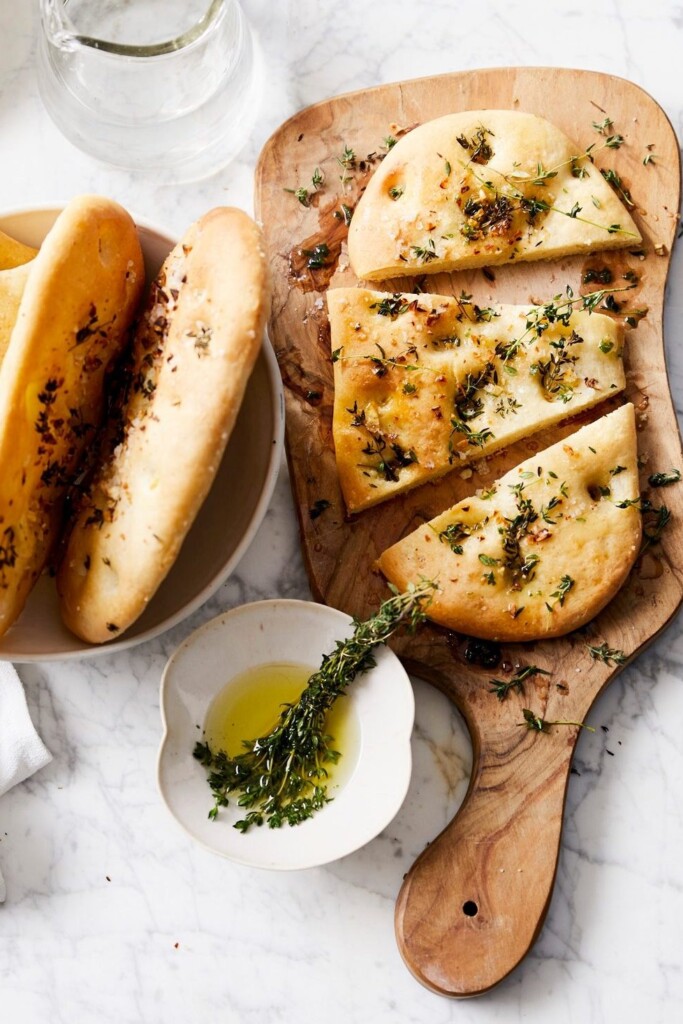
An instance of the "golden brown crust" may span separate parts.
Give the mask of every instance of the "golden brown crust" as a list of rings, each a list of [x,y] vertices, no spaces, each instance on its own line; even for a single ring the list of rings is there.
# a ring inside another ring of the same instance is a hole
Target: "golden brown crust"
[[[87,642],[103,642],[119,635],[139,617],[170,568],[212,482],[236,418],[250,373],[260,348],[268,307],[267,265],[260,232],[252,220],[239,210],[219,207],[194,224],[166,260],[144,310],[135,336],[129,394],[123,414],[122,431],[113,450],[102,452],[102,464],[74,524],[57,577],[63,619],[69,628]]]
[[[73,200],[58,217],[31,266],[0,375],[0,635],[6,631],[19,614],[31,588],[44,565],[60,524],[64,494],[78,470],[82,452],[91,441],[102,416],[104,376],[108,367],[121,350],[141,293],[144,271],[137,231],[129,215],[119,205],[101,197],[85,196]]]
[[[429,121],[402,138],[387,155],[371,179],[353,214],[348,241],[350,262],[358,279],[377,280],[412,274],[434,273],[523,260],[552,259],[571,254],[638,245],[642,238],[627,209],[581,149],[548,121],[523,112],[487,110],[461,112]]]
[[[461,633],[492,640],[523,641],[563,635],[588,622],[613,598],[624,582],[638,554],[641,534],[641,514],[632,503],[639,498],[634,407],[628,404],[518,465],[495,484],[495,493],[465,499],[385,551],[377,562],[384,575],[401,590],[422,577],[435,579],[440,587],[427,613],[435,622]]]
[[[530,306],[499,305],[483,311],[471,303],[440,295],[387,294],[351,288],[327,291],[335,376],[333,431],[340,484],[349,511],[359,511],[444,474],[589,407],[625,388],[621,327],[610,318],[597,313],[573,312],[566,323],[544,324],[541,334],[527,328]],[[510,345],[518,339],[524,339],[511,355]]]

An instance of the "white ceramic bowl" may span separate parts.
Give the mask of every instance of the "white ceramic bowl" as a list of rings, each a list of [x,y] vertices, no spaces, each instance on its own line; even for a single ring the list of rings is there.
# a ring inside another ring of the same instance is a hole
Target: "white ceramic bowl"
[[[250,378],[238,419],[211,490],[182,547],[178,559],[140,619],[122,637],[104,645],[89,645],[71,634],[61,621],[54,581],[44,574],[38,581],[20,618],[0,640],[0,659],[22,662],[72,658],[124,649],[151,638],[172,627],[203,604],[234,570],[265,516],[280,465],[284,425],[284,402],[279,369],[269,341],[264,337],[261,353]],[[37,248],[63,207],[49,206],[0,214],[0,230]],[[175,242],[174,238],[136,217],[148,278],[152,279]]]
[[[298,826],[254,827],[244,834],[231,826],[244,814],[232,801],[213,822],[207,816],[213,802],[205,768],[193,757],[194,745],[201,739],[206,713],[214,697],[234,676],[260,664],[291,662],[318,667],[323,654],[333,651],[336,641],[352,634],[352,618],[324,605],[292,600],[270,600],[237,607],[208,622],[188,637],[170,658],[161,681],[161,705],[164,733],[158,757],[158,785],[162,797],[172,815],[190,836],[214,852],[242,864],[262,868],[286,870],[308,868],[324,864],[351,853],[378,835],[396,815],[405,797],[412,772],[410,739],[414,718],[414,700],[411,682],[397,657],[386,646],[376,650],[376,667],[353,680],[345,697],[359,726],[360,740],[355,768],[328,805]]]

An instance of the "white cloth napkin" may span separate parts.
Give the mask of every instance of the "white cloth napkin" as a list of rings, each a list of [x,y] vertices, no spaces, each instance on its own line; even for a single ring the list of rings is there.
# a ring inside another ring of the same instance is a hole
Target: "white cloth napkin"
[[[15,785],[23,781],[50,762],[52,757],[35,730],[30,717],[22,684],[13,666],[6,662],[0,662],[0,797]],[[0,903],[4,901],[6,893],[4,881],[0,871]]]

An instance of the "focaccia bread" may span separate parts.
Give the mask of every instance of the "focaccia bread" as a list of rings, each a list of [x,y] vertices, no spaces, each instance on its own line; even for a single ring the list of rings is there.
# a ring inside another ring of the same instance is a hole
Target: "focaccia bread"
[[[117,429],[105,440],[97,473],[76,514],[57,577],[62,615],[67,626],[82,639],[96,643],[117,637],[138,618],[168,572],[211,485],[239,410],[246,384],[260,348],[268,307],[267,263],[259,229],[247,215],[236,209],[218,208],[201,217],[168,256],[152,288],[137,329]]]
[[[335,375],[333,431],[340,485],[349,511],[361,511],[594,405],[625,387],[621,326],[605,315],[573,310],[568,300],[559,300],[551,323],[546,307],[498,306],[483,310],[469,300],[429,294],[384,294],[361,289],[334,289],[327,292]]]
[[[432,620],[455,631],[485,639],[523,641],[563,635],[587,623],[613,598],[624,582],[638,554],[641,534],[634,406],[627,404],[515,467],[486,492],[464,500],[398,542],[382,554],[377,564],[387,578],[401,590],[423,577],[435,580],[439,587],[426,613]]]
[[[587,154],[550,122],[530,114],[507,110],[479,110],[451,114],[426,123],[404,136],[390,151],[372,177],[355,210],[349,229],[348,248],[351,265],[357,278],[375,280],[404,275],[441,272],[523,260],[551,259],[572,254],[639,245],[642,236],[628,211]],[[593,153],[606,141],[597,137]]]
[[[141,294],[144,277],[143,259],[136,229],[129,215],[117,204],[101,197],[83,196],[69,203],[50,230],[30,267],[0,376],[0,636],[5,632],[20,613],[31,588],[44,565],[61,524],[63,500],[68,486],[75,481],[84,448],[90,445],[103,413],[105,373],[122,349]]]

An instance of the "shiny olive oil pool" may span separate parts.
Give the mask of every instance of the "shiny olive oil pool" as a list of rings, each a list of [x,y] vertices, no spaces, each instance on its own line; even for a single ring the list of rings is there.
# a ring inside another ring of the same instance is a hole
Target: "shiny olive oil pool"
[[[307,666],[294,663],[271,663],[254,667],[233,677],[213,700],[208,710],[204,725],[204,738],[213,752],[224,751],[232,757],[244,751],[243,742],[268,735],[277,724],[283,704],[296,702],[315,670]],[[326,763],[328,795],[333,796],[350,778],[357,763],[360,746],[360,730],[357,717],[350,704],[348,696],[341,695],[326,718],[326,731],[333,739],[332,748],[340,752],[340,757],[336,764],[331,762]]]

